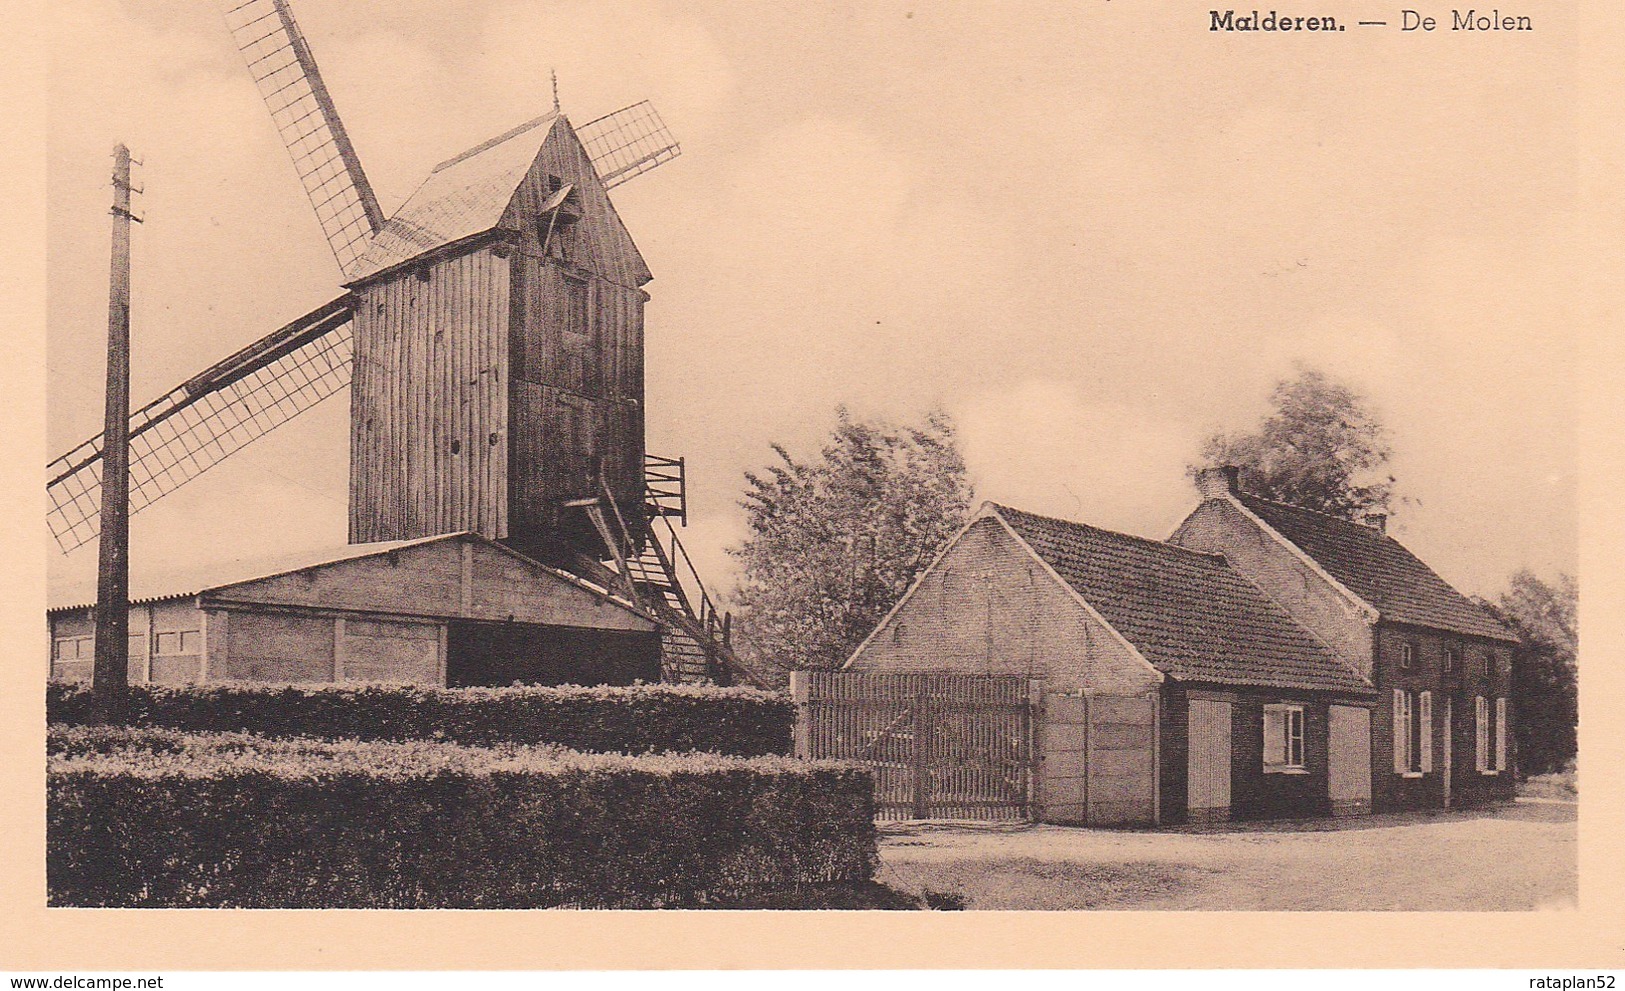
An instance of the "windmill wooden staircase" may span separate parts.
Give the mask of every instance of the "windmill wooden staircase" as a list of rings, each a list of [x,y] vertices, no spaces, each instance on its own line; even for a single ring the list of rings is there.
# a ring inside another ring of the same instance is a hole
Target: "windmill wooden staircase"
[[[686,475],[684,461],[648,455],[645,464],[645,487],[642,518],[628,523],[601,476],[598,497],[572,502],[585,511],[613,556],[613,568],[580,554],[576,561],[585,576],[626,592],[634,603],[654,614],[665,626],[661,651],[662,680],[677,683],[744,683],[764,688],[773,686],[770,677],[738,657],[731,648],[731,616],[718,611],[670,521],[675,518],[686,526]]]

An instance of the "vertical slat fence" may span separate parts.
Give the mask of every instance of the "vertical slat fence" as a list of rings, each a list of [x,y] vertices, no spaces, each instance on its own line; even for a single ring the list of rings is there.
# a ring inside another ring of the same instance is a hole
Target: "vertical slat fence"
[[[791,686],[798,706],[797,749],[799,757],[844,759],[868,766],[874,774],[877,810],[881,819],[942,819],[1021,822],[1033,818],[1032,714],[1029,680],[1018,676],[795,672]]]

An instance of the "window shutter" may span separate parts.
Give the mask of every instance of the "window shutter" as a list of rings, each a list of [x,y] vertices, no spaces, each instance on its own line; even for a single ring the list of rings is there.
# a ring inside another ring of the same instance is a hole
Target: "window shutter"
[[[1393,768],[1396,773],[1405,773],[1408,769],[1408,755],[1406,746],[1408,717],[1405,708],[1406,697],[1404,692],[1396,689],[1393,693]]]
[[[1477,696],[1475,701],[1476,711],[1476,731],[1475,764],[1478,771],[1483,772],[1489,770],[1488,755],[1488,707],[1486,698],[1482,696]]]
[[[1264,712],[1263,733],[1263,761],[1266,766],[1277,766],[1285,763],[1285,714],[1282,710],[1266,708]]]
[[[1496,699],[1495,728],[1495,767],[1497,771],[1504,771],[1506,767],[1507,738],[1506,733],[1506,699],[1502,697]]]
[[[1432,745],[1433,727],[1431,691],[1423,691],[1420,696],[1420,727],[1418,743],[1420,750],[1420,770],[1425,773],[1432,772]]]

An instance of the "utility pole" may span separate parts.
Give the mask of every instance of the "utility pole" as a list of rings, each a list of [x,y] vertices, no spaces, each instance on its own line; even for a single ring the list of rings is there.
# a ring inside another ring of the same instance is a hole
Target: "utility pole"
[[[112,230],[105,420],[102,457],[101,520],[94,650],[93,691],[99,718],[110,721],[119,718],[128,684],[128,595],[129,573],[128,530],[129,460],[128,418],[129,414],[131,223],[140,221],[132,213],[131,155],[121,142],[114,151]]]

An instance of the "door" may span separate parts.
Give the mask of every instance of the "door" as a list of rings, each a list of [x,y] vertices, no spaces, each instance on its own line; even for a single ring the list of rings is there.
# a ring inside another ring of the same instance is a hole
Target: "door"
[[[1230,702],[1198,699],[1191,699],[1189,703],[1188,726],[1188,773],[1187,777],[1189,821],[1193,823],[1228,821],[1230,810],[1232,706]]]
[[[592,629],[515,623],[455,621],[449,624],[447,647],[447,683],[449,687],[532,685],[629,685],[638,680],[658,682],[660,674],[660,638],[657,633]]]
[[[1369,813],[1371,805],[1371,770],[1370,766],[1371,710],[1365,708],[1333,705],[1330,709],[1328,780],[1329,794],[1333,815],[1355,815]]]

